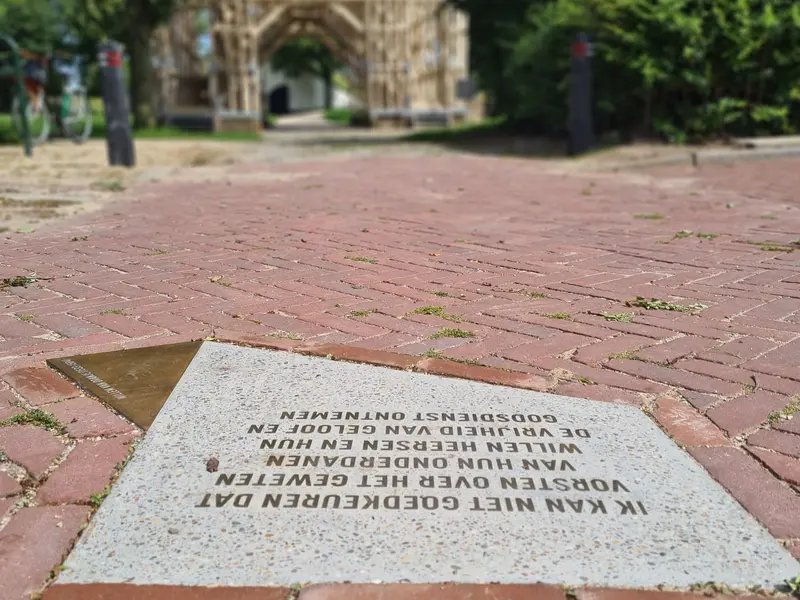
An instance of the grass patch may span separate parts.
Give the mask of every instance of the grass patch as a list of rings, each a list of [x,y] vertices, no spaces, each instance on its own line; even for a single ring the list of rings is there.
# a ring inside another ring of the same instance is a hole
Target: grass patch
[[[437,316],[444,319],[455,322],[461,322],[462,316],[451,314],[445,312],[445,307],[441,306],[424,306],[416,309],[408,314],[426,315]]]
[[[257,132],[198,132],[184,131],[180,129],[167,127],[147,128],[132,131],[135,139],[176,139],[222,141],[253,142],[262,140],[261,135]],[[100,99],[91,98],[93,125],[91,135],[91,139],[103,139],[106,135],[106,124]],[[22,143],[14,128],[10,113],[0,114],[0,145],[13,145]],[[51,130],[51,139],[57,138],[58,131]]]
[[[633,215],[636,219],[656,220],[660,220],[665,218],[665,216],[660,214],[654,213],[638,213]]]
[[[643,297],[638,297],[634,300],[628,301],[624,304],[629,307],[636,307],[643,308],[647,310],[660,310],[684,312],[692,312],[705,309],[707,306],[703,304],[697,303],[690,305],[683,305],[665,301],[655,298],[648,300]]]
[[[631,313],[618,313],[612,314],[602,313],[601,315],[606,321],[610,321],[628,323],[632,323],[634,315]]]
[[[74,236],[76,237],[72,237],[70,241],[73,242],[86,241],[88,240],[88,236]]]
[[[360,262],[372,264],[377,264],[377,260],[372,258],[357,256],[353,257],[347,257],[347,259],[357,262]]]
[[[673,239],[681,239],[689,237],[692,235],[692,231],[682,230],[674,234]]]
[[[352,117],[352,111],[348,108],[332,108],[324,111],[324,118],[329,121],[343,125],[349,125]]]
[[[470,338],[475,337],[475,334],[472,332],[460,329],[454,328],[442,328],[435,333],[430,336],[430,339],[453,338]]]
[[[378,311],[375,309],[366,309],[364,310],[358,310],[352,311],[347,314],[348,317],[364,317],[376,312]]]
[[[540,292],[534,291],[524,291],[523,294],[524,295],[532,299],[542,299],[547,298],[546,294]]]
[[[570,320],[571,318],[569,314],[567,313],[551,313],[545,315],[547,318],[561,320]]]
[[[101,312],[101,314],[107,314],[124,315],[124,309],[106,309]]]
[[[19,315],[18,318],[19,320],[24,322],[28,322],[32,321],[35,317],[35,315],[29,315],[25,314],[27,315]]]
[[[698,233],[697,232],[696,237],[703,239],[714,239],[720,236],[718,235],[720,234],[708,233]]]
[[[405,136],[401,141],[414,142],[453,143],[477,141],[504,133],[506,129],[506,117],[493,117],[477,123],[466,124],[454,127],[444,128],[434,128],[418,131]]]
[[[99,180],[92,183],[90,187],[94,190],[100,191],[115,192],[120,192],[125,191],[126,188],[122,182],[118,180]]]
[[[29,411],[16,415],[0,421],[0,427],[15,425],[32,425],[61,433],[65,433],[67,428],[53,415],[40,409],[34,409]]]
[[[185,131],[175,128],[150,128],[133,131],[135,139],[178,139],[197,140],[250,142],[261,141],[261,135],[257,132],[199,132]]]
[[[429,291],[430,294],[440,297],[449,297],[449,293],[442,291]]]

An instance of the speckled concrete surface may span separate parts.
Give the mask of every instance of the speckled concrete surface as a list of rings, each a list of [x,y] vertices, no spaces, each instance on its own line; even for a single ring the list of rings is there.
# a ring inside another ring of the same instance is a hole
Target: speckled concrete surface
[[[576,399],[270,351],[205,343],[167,402],[114,489],[69,558],[58,582],[252,586],[318,582],[537,582],[618,586],[686,585],[711,580],[735,586],[773,586],[796,572],[796,562],[773,538],[637,408]],[[311,456],[336,458],[335,465],[291,468],[289,462]],[[428,468],[380,466],[405,458],[429,460]],[[493,436],[468,435],[473,431],[451,432],[446,428],[491,427]],[[467,421],[427,420],[443,413],[467,414]],[[469,468],[458,459],[481,459],[493,469]],[[445,444],[474,444],[476,450],[455,451]],[[289,433],[292,427],[314,428],[315,433]],[[367,458],[376,459],[372,465],[348,467]],[[398,442],[409,442],[411,451],[398,450]],[[386,426],[400,426],[400,433],[386,433]],[[328,412],[327,418],[313,418],[312,411]],[[389,420],[377,420],[377,412],[388,412]],[[374,441],[379,449],[364,449]]]

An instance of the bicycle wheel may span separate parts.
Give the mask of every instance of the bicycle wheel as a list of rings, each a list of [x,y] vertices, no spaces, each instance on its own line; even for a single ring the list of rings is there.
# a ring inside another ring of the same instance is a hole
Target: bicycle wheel
[[[92,115],[91,110],[85,89],[79,88],[74,90],[66,91],[63,98],[62,111],[62,119],[64,134],[72,139],[73,142],[79,144],[85,142],[91,134],[92,128]]]
[[[50,115],[45,100],[44,93],[42,90],[37,96],[35,104],[29,100],[26,104],[25,113],[31,138],[31,144],[36,145],[44,143],[48,139],[50,131]],[[17,134],[21,139],[23,135],[22,124],[22,118],[19,97],[15,95],[13,99],[12,108],[12,118]]]

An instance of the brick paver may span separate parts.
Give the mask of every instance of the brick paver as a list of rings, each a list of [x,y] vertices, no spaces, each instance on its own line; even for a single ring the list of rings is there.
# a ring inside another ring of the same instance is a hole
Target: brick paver
[[[30,425],[0,428],[0,449],[38,481],[19,481],[35,508],[13,507],[2,537],[12,525],[27,545],[44,530],[18,525],[32,511],[72,510],[77,522],[90,508],[77,504],[105,485],[117,453],[99,458],[89,450],[107,446],[120,451],[119,441],[132,427],[43,365],[45,358],[215,337],[228,340],[369,362],[642,406],[754,515],[793,549],[800,539],[800,495],[797,491],[799,416],[788,418],[800,389],[800,160],[652,170],[648,173],[562,173],[547,163],[485,157],[453,156],[231,166],[229,181],[157,182],[135,188],[135,199],[36,233],[6,238],[0,248],[0,279],[25,274],[38,279],[26,286],[0,290],[0,380],[0,401],[0,419],[37,406],[57,416],[66,428],[66,436]],[[20,554],[31,561],[13,581],[41,586],[62,552]],[[280,180],[249,177],[269,170],[294,176]],[[596,591],[578,591],[578,598],[601,598]],[[66,459],[50,474],[54,460],[67,451]]]

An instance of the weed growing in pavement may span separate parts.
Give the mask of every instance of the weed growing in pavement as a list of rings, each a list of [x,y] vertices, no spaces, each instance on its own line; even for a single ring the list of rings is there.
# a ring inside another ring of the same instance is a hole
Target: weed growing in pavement
[[[600,317],[601,316],[607,321],[611,321],[629,323],[633,321],[634,313],[619,313],[613,314],[601,313]]]
[[[430,339],[451,338],[469,338],[476,337],[474,333],[469,331],[453,328],[442,328],[435,333],[430,336]]]
[[[71,238],[70,242],[86,241],[88,240],[88,236],[76,236]]]
[[[698,233],[697,232],[696,237],[703,239],[714,239],[719,236],[719,234],[709,233]]]
[[[800,575],[798,575],[793,578],[785,580],[784,583],[790,594],[797,598],[800,598]]]
[[[703,304],[697,303],[689,305],[682,305],[654,298],[649,300],[643,297],[638,297],[634,300],[628,301],[624,304],[629,307],[639,307],[648,310],[660,310],[686,312],[692,312],[705,309],[707,306]]]
[[[687,230],[682,230],[674,234],[673,239],[681,239],[689,237],[692,235],[692,232]]]
[[[762,251],[775,252],[784,252],[788,253],[793,252],[793,248],[776,244],[765,243],[759,246]]]
[[[426,315],[437,316],[441,318],[455,322],[461,322],[462,316],[451,314],[445,312],[445,307],[441,306],[424,306],[416,309],[408,314]]]
[[[481,365],[482,363],[475,359],[462,359],[454,358],[443,355],[441,351],[431,348],[420,354],[421,357],[426,358],[435,358],[445,360],[462,364],[475,365]]]
[[[124,315],[124,309],[106,309],[101,312],[101,314],[107,314]]]
[[[32,321],[35,317],[35,315],[19,315],[18,318],[19,320],[24,322],[28,322]]]
[[[623,352],[619,353],[614,353],[609,355],[609,359],[632,360],[640,361],[645,362],[641,358],[637,356],[633,350]]]
[[[353,257],[347,257],[348,259],[356,262],[360,262],[372,264],[377,264],[377,260],[372,258],[357,256]]]
[[[92,494],[90,500],[91,504],[96,507],[99,507],[111,491],[111,486],[106,486],[102,492],[96,494]]]
[[[441,351],[431,348],[420,354],[421,357],[428,358],[444,358],[444,357]]]
[[[356,310],[352,311],[347,314],[348,317],[364,317],[376,312],[378,311],[375,309],[366,309],[364,310]]]
[[[767,242],[762,242],[747,240],[746,244],[758,246],[760,250],[770,252],[781,252],[790,253],[794,251],[794,242],[790,242],[789,245],[778,244]]]
[[[634,214],[634,218],[640,219],[655,220],[660,220],[665,218],[665,216],[660,214],[655,213],[649,214],[651,213],[638,213]]]
[[[0,288],[13,287],[26,287],[31,284],[39,280],[34,276],[12,276],[14,277],[6,278],[0,280]]]
[[[545,314],[544,316],[551,319],[562,320],[570,320],[571,318],[569,314],[561,312],[562,313],[555,313]]]
[[[440,297],[448,297],[449,295],[447,292],[434,290],[433,291],[429,291],[430,294]]]
[[[39,409],[34,409],[10,417],[0,421],[0,427],[15,425],[32,425],[61,433],[65,433],[67,428],[52,414]]]
[[[782,410],[773,412],[768,415],[767,420],[768,424],[773,424],[783,420],[788,420],[793,418],[800,410],[800,395],[793,397],[787,405]]]

